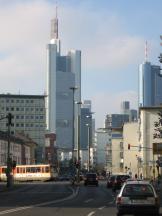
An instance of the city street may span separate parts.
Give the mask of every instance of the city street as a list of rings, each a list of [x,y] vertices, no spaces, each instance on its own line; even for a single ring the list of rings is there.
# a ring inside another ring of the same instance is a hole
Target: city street
[[[87,216],[105,216],[109,215],[114,216],[116,215],[115,200],[114,194],[113,194],[111,189],[107,189],[105,180],[99,183],[99,187],[91,186],[86,187],[81,183],[80,187],[76,186],[72,187],[69,182],[47,182],[43,183],[39,182],[35,183],[26,183],[17,184],[15,189],[8,192],[1,190],[0,195],[0,215],[4,215],[21,216],[19,215],[30,216],[36,215],[43,216],[43,215],[50,216]],[[162,201],[161,204],[162,207]],[[162,208],[161,211],[162,214]]]

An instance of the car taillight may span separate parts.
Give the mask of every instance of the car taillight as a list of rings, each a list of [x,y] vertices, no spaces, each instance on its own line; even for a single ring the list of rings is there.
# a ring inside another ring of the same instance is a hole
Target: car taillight
[[[157,197],[155,197],[155,204],[159,204],[159,198]]]
[[[119,204],[121,204],[122,199],[120,198],[122,197],[117,197],[116,203]]]

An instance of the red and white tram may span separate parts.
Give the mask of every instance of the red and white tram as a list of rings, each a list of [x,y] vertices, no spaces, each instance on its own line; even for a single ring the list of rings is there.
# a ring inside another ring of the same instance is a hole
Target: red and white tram
[[[41,181],[54,180],[56,179],[58,175],[55,168],[52,165],[48,164],[42,164],[38,165],[18,165],[12,170],[12,174],[15,181]],[[5,181],[7,180],[6,173],[6,166],[0,166],[0,181]]]

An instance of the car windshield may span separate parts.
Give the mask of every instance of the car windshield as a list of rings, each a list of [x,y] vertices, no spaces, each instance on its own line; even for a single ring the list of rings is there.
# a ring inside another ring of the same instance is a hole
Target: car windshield
[[[140,184],[128,184],[130,185],[125,185],[124,189],[123,190],[122,196],[128,196],[130,197],[135,195],[136,197],[136,195],[139,196],[152,196],[150,197],[154,196],[154,193],[152,187],[150,185]]]

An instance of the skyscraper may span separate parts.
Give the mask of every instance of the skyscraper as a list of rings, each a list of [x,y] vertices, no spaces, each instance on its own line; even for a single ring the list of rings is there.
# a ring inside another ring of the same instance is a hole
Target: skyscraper
[[[50,42],[47,46],[47,88],[46,93],[47,91],[46,109],[47,113],[46,117],[47,129],[50,133],[56,133],[56,144],[57,148],[62,150],[69,151],[72,149],[73,111],[73,95],[74,97],[74,101],[78,102],[81,101],[81,51],[77,50],[70,50],[66,56],[61,56],[61,43],[58,37],[58,25],[57,10],[56,12],[56,16],[51,22],[51,38]],[[77,106],[76,106],[74,111],[75,115],[75,119],[78,114]],[[77,86],[77,90],[73,92],[70,88]]]
[[[162,75],[160,71],[160,66],[152,65],[150,64],[152,63],[146,61],[140,65],[139,68],[139,107],[144,107],[157,106],[161,104],[162,104]]]

